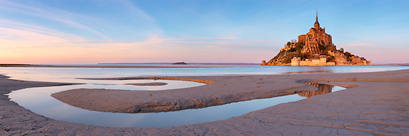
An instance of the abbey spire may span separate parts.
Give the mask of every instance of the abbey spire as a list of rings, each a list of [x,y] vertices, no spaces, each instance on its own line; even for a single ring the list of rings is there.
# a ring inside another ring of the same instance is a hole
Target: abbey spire
[[[320,27],[320,25],[318,21],[318,11],[316,11],[316,22],[314,23],[314,27],[315,29],[319,29]]]

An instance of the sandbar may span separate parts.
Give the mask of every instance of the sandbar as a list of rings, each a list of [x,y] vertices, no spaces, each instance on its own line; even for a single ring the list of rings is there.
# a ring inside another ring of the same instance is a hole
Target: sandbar
[[[265,97],[261,94],[273,96],[274,93],[288,93],[306,90],[315,88],[306,86],[303,82],[318,82],[347,87],[347,89],[341,91],[315,96],[299,101],[281,104],[252,112],[236,117],[224,120],[180,126],[156,128],[126,128],[104,127],[72,123],[50,119],[32,112],[9,100],[7,94],[13,90],[31,87],[58,85],[69,85],[65,83],[51,83],[10,80],[4,76],[0,76],[0,135],[409,135],[409,80],[409,70],[363,73],[343,73],[339,74],[327,73],[268,75],[224,76],[180,77],[172,77],[177,78],[199,79],[213,81],[214,83],[192,88],[165,90],[174,93],[184,92],[188,90],[195,91],[199,94],[187,94],[182,97],[173,96],[165,97],[158,91],[152,95],[152,99],[147,99],[140,102],[155,102],[164,98],[164,102],[176,101],[185,97],[190,98],[207,100],[225,97],[230,95],[243,93],[243,97],[237,97],[243,99],[257,99],[256,96]],[[104,90],[108,91],[128,91],[126,90]],[[93,89],[86,89],[82,91],[93,91]],[[162,93],[166,93],[164,89]]]
[[[153,91],[142,91],[122,90],[100,89],[76,89],[59,92],[52,94],[51,96],[63,102],[73,106],[89,110],[97,111],[126,113],[147,112],[155,112],[174,111],[195,108],[200,108],[247,100],[274,97],[282,95],[293,94],[297,92],[310,91],[316,90],[316,88],[295,81],[295,79],[289,78],[277,80],[279,77],[262,76],[258,75],[259,76],[206,76],[194,77],[190,76],[178,77],[129,77],[107,78],[89,78],[87,79],[100,80],[124,80],[147,79],[156,79],[156,81],[167,80],[180,80],[197,82],[207,84],[202,86],[188,88]]]
[[[149,83],[129,83],[124,85],[128,85],[141,86],[162,86],[167,85],[167,83],[161,82],[151,82]]]

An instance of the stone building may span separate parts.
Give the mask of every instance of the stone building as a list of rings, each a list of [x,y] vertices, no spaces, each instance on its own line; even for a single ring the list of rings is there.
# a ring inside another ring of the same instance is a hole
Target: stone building
[[[328,57],[324,55],[320,55],[322,56],[319,56],[319,58],[314,58],[310,60],[310,59],[301,60],[301,58],[299,57],[294,56],[291,60],[291,66],[334,66],[336,65],[335,62],[326,62],[328,61]]]
[[[291,60],[291,66],[300,66],[300,64],[301,58],[299,57],[294,56]]]
[[[355,65],[371,65],[371,61],[366,60],[364,57],[354,56],[350,56],[349,59],[351,60],[350,63],[350,64]]]
[[[328,51],[328,53],[330,56],[334,56],[336,64],[339,65],[344,65],[348,64],[347,59],[347,58],[343,52],[337,50],[335,51]]]
[[[316,15],[316,22],[314,23],[314,27],[310,29],[310,30],[307,34],[298,36],[298,42],[303,42],[305,45],[301,52],[304,53],[320,54],[321,53],[319,47],[320,44],[325,46],[332,45],[332,39],[331,35],[325,33],[325,27],[323,28],[321,28],[319,23],[318,20],[318,12]]]
[[[320,58],[320,62],[318,63],[326,63],[328,59],[328,57],[324,55],[321,55]]]

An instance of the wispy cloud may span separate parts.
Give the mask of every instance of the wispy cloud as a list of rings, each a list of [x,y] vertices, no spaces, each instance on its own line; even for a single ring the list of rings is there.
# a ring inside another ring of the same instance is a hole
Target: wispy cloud
[[[155,20],[154,18],[150,16],[139,8],[132,3],[131,1],[127,0],[117,0],[116,2],[122,3],[120,4],[122,5],[128,9],[135,15],[138,17],[140,17],[146,20],[148,20],[152,22],[156,21]]]
[[[180,60],[184,60],[194,62],[208,62],[213,59],[223,62],[229,62],[230,59],[238,59],[244,62],[254,62],[260,59],[259,57],[268,54],[259,52],[271,52],[268,50],[264,50],[262,46],[255,47],[253,46],[263,44],[268,45],[272,41],[244,40],[233,37],[222,37],[208,38],[204,37],[198,38],[160,38],[155,35],[148,39],[140,41],[117,41],[113,40],[100,42],[93,40],[88,40],[79,38],[50,30],[44,28],[26,25],[31,29],[23,28],[17,29],[0,27],[0,54],[0,58],[5,58],[11,63],[97,63],[102,61],[107,62],[151,62],[166,61],[170,62]],[[256,52],[253,50],[259,50]]]
[[[48,35],[58,37],[64,37],[64,39],[67,39],[77,41],[83,40],[83,37],[77,36],[78,35],[69,34],[58,31],[51,29],[46,28],[28,24],[23,23],[15,21],[3,19],[0,19],[0,28],[4,28],[2,29],[9,28],[19,30],[20,30],[37,33],[40,34]]]
[[[61,23],[63,23],[72,27],[80,28],[84,30],[89,31],[100,36],[104,38],[109,38],[109,37],[90,27],[82,24],[77,21],[72,21],[75,20],[91,21],[89,17],[84,16],[65,11],[63,10],[57,9],[43,5],[39,3],[35,3],[32,1],[28,2],[33,4],[30,5],[30,6],[18,3],[8,1],[4,0],[0,0],[0,8],[5,9],[10,11],[22,13],[28,15],[35,16],[52,20],[57,21]],[[31,6],[34,5],[36,6]]]
[[[109,33],[109,30],[105,31],[98,26],[89,25],[101,21],[96,18],[78,14],[51,7],[31,1],[24,4],[5,0],[0,0],[0,8],[7,11],[35,17],[44,20],[51,20],[67,26],[80,29],[100,36],[102,39],[89,38],[78,33],[69,33],[56,27],[50,27],[37,23],[28,23],[21,20],[5,19],[0,19],[0,58],[8,61],[11,63],[97,63],[102,61],[107,62],[151,62],[166,61],[170,62],[180,60],[194,62],[208,62],[212,61],[223,62],[258,62],[262,59],[267,59],[273,56],[269,53],[276,51],[274,44],[278,42],[271,40],[247,39],[242,39],[232,34],[204,36],[182,37],[176,37],[164,34],[154,18],[142,10],[136,5],[130,1],[126,0],[122,0],[117,3],[121,7],[126,8],[125,12],[129,12],[129,17],[137,18],[135,22],[140,21],[144,22],[148,28],[146,35],[151,36],[148,38],[140,38],[143,40],[119,40],[108,37],[102,32]]]

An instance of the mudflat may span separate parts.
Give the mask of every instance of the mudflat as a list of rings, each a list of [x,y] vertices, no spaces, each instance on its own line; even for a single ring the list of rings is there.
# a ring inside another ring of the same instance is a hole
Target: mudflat
[[[52,94],[51,96],[63,102],[73,106],[89,110],[97,111],[130,113],[143,112],[156,112],[171,111],[212,106],[254,99],[267,98],[299,92],[316,90],[316,88],[297,82],[291,78],[277,80],[277,77],[261,76],[203,76],[199,77],[154,77],[159,83],[161,79],[174,80],[180,80],[193,81],[202,83],[206,83],[206,85],[196,87],[188,88],[166,90],[154,91],[139,91],[121,90],[99,89],[76,89],[64,91]],[[119,78],[109,78],[93,79],[96,80],[115,80],[142,79],[137,77],[121,77]],[[148,77],[142,78],[147,80]]]
[[[105,111],[116,112],[144,112],[166,110],[181,110],[195,107],[191,105],[208,106],[246,100],[271,97],[316,89],[302,83],[305,82],[319,82],[346,87],[347,89],[294,102],[286,103],[251,112],[240,116],[218,121],[180,126],[157,128],[125,128],[103,127],[72,123],[50,119],[34,113],[9,100],[6,94],[14,90],[31,87],[58,85],[66,85],[66,83],[46,83],[9,80],[4,76],[0,76],[0,129],[0,135],[134,135],[409,135],[409,86],[409,70],[366,73],[343,73],[339,74],[325,73],[303,74],[268,75],[224,76],[178,77],[161,77],[165,78],[174,78],[211,81],[207,85],[190,88],[158,91],[143,91],[132,94],[126,90],[110,90],[80,89],[70,90],[53,94],[54,97],[71,105],[92,110],[102,111],[98,108],[83,106],[81,102],[77,103],[71,102],[70,99],[77,99],[77,101],[85,101],[87,97],[82,97],[78,95],[86,95],[95,104],[103,105]],[[109,98],[113,104],[103,103],[92,97],[97,95],[108,98],[110,93],[127,94]],[[121,106],[120,96],[124,100],[129,100],[133,102],[129,107]],[[164,104],[158,108],[143,108],[143,104],[156,104]],[[126,77],[130,79],[137,77]],[[146,98],[139,97],[140,95]]]

